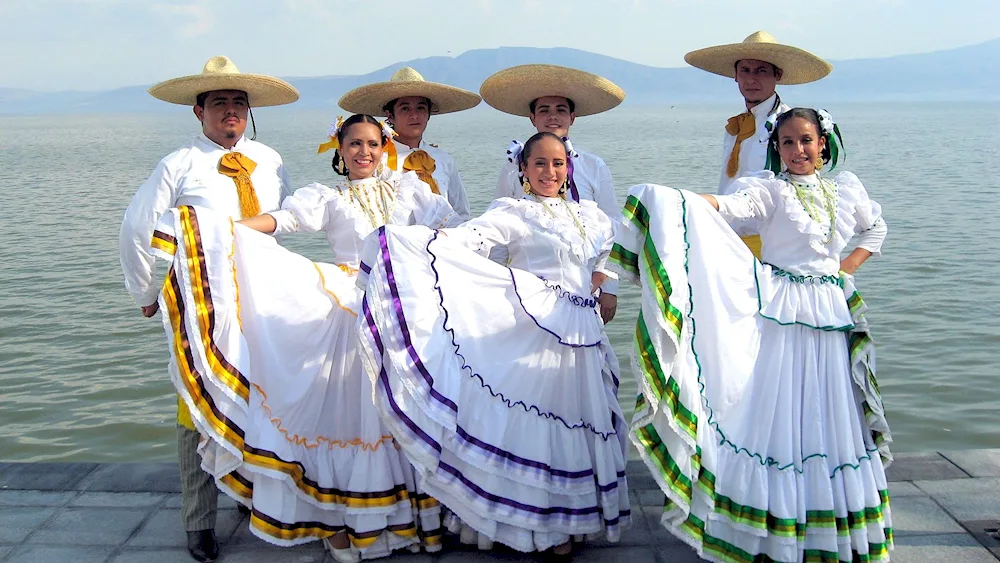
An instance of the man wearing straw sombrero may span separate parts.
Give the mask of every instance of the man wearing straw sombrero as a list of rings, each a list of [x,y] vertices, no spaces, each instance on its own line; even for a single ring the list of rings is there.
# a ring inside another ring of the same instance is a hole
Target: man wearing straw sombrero
[[[538,132],[551,132],[563,139],[569,156],[567,180],[569,184],[566,197],[579,201],[583,199],[593,201],[615,223],[621,215],[610,170],[604,160],[591,153],[575,149],[569,139],[569,131],[576,118],[601,113],[617,107],[625,98],[625,92],[610,80],[581,70],[547,64],[531,64],[513,67],[499,71],[486,79],[479,90],[485,103],[505,113],[528,117]],[[499,176],[494,197],[521,197],[524,192],[518,164],[508,159]],[[617,305],[617,280],[609,279],[601,286],[602,293],[599,299],[602,318],[607,323],[614,317]]]
[[[159,284],[154,282],[154,260],[151,250],[153,231],[159,217],[170,208],[186,205],[197,205],[227,214],[237,220],[278,209],[283,198],[290,190],[289,176],[278,153],[263,144],[244,136],[251,107],[275,106],[291,103],[298,99],[298,91],[288,83],[270,76],[240,73],[234,63],[223,55],[208,60],[200,74],[171,79],[152,86],[148,92],[159,100],[192,107],[194,114],[201,123],[201,134],[161,160],[151,175],[138,189],[126,210],[120,233],[120,257],[127,288],[145,317],[152,317],[158,309]],[[178,397],[177,434],[182,493],[182,522],[186,530],[189,554],[197,561],[214,561],[220,552],[214,532],[218,492],[213,476],[202,470],[198,447],[201,438],[195,423],[203,417],[194,416],[186,403]],[[177,365],[170,365],[172,379],[178,383]],[[170,241],[155,241],[164,245]]]
[[[691,65],[715,74],[735,79],[745,102],[746,111],[730,118],[726,125],[723,146],[723,160],[718,193],[724,195],[730,193],[733,180],[753,172],[767,169],[768,139],[771,132],[766,128],[772,117],[791,109],[781,99],[775,89],[777,84],[786,85],[803,84],[819,80],[832,72],[832,66],[824,60],[802,49],[778,43],[774,37],[765,31],[757,31],[749,36],[741,43],[712,46],[687,53],[684,60]],[[756,256],[760,259],[760,238],[757,234],[757,225],[750,220],[734,227]]]
[[[421,74],[411,67],[404,67],[393,74],[389,81],[370,84],[353,89],[339,100],[340,107],[355,114],[384,115],[390,122],[396,134],[395,143],[398,148],[396,169],[400,172],[414,171],[419,178],[430,186],[432,192],[444,196],[463,221],[470,219],[470,208],[466,192],[453,158],[437,146],[426,142],[423,138],[430,116],[461,111],[475,107],[482,100],[475,93],[451,86],[425,80]]]

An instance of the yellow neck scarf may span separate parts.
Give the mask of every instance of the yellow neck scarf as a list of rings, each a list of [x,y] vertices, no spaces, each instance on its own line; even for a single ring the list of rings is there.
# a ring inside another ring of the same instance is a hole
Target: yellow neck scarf
[[[253,160],[239,152],[228,152],[219,162],[218,171],[222,174],[233,178],[237,189],[242,217],[247,218],[256,216],[260,214],[260,204],[251,179],[251,175],[256,168],[256,164]]]
[[[432,175],[436,168],[435,160],[424,150],[415,150],[408,155],[403,164],[403,171],[416,171],[418,178],[429,185],[431,190],[435,194],[440,194],[439,188]]]
[[[739,155],[741,143],[752,136],[755,132],[756,128],[755,116],[750,111],[731,117],[728,121],[726,127],[727,133],[737,137],[727,163],[726,173],[729,178],[735,178],[739,169]]]

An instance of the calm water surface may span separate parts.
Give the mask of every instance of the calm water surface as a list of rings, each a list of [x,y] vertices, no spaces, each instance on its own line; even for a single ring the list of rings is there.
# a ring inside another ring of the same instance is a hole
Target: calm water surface
[[[175,458],[174,431],[175,397],[166,371],[167,353],[160,319],[143,319],[123,287],[117,251],[121,216],[132,194],[160,159],[194,135],[197,122],[187,109],[170,116],[0,117],[0,460],[166,461]],[[1000,443],[1000,269],[996,249],[996,219],[1000,211],[1000,104],[910,104],[830,107],[844,131],[849,156],[842,168],[856,172],[882,206],[890,228],[884,256],[868,262],[857,279],[870,307],[878,349],[879,376],[898,451],[995,447]],[[714,190],[721,158],[721,125],[738,107],[679,107],[671,108],[623,108],[604,115],[579,119],[573,130],[576,145],[601,155],[612,169],[621,203],[630,184],[653,182],[705,192]],[[432,119],[428,137],[455,156],[476,214],[488,206],[508,142],[531,134],[527,120],[480,110]],[[281,152],[298,187],[312,181],[332,182],[329,160],[314,153],[335,113],[289,109],[257,110],[258,138]],[[623,365],[627,366],[638,293],[629,287],[620,298],[618,316],[608,328]],[[329,255],[321,236],[287,236],[284,243],[318,261]],[[636,384],[626,372],[620,398],[631,409]]]

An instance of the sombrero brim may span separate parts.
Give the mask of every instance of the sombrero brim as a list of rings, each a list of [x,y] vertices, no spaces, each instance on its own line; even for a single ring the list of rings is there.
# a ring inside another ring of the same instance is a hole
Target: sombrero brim
[[[399,98],[414,96],[423,97],[431,100],[433,114],[444,114],[466,110],[475,107],[482,99],[474,93],[460,88],[434,82],[413,80],[414,81],[387,81],[361,86],[350,91],[340,98],[338,105],[350,113],[380,116],[384,113],[383,107],[388,103]]]
[[[774,64],[782,70],[782,77],[779,83],[788,85],[814,82],[828,75],[833,69],[831,64],[819,57],[805,50],[791,46],[775,43],[738,43],[710,47],[690,52],[685,55],[685,60],[688,64],[709,72],[735,79],[735,65],[739,60],[750,59],[760,60]]]
[[[625,97],[624,91],[611,81],[597,75],[580,70],[552,65],[522,65],[497,72],[485,80],[480,89],[483,100],[495,109],[512,115],[530,116],[530,102],[542,97],[555,96],[568,98],[574,102],[576,116],[591,115],[607,111],[621,104]]]
[[[299,99],[299,93],[292,85],[280,79],[271,76],[239,73],[214,75],[208,74],[193,75],[171,79],[152,86],[148,91],[154,97],[170,103],[193,106],[199,94],[206,92],[220,90],[237,90],[246,92],[251,107],[262,107],[282,105],[294,102]]]

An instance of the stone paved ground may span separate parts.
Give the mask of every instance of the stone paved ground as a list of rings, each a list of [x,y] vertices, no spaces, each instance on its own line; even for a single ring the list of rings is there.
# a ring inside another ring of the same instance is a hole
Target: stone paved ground
[[[190,562],[180,524],[179,480],[174,464],[0,463],[0,560],[15,562]],[[984,563],[1000,561],[1000,542],[987,531],[1000,527],[1000,449],[897,455],[897,462],[889,469],[892,514],[897,546],[891,559],[905,563]],[[690,549],[664,531],[658,524],[662,497],[642,465],[632,461],[629,472],[635,522],[618,544],[590,543],[578,551],[575,562],[685,563],[699,560]],[[222,562],[333,562],[317,543],[291,549],[274,547],[254,537],[234,503],[225,497],[220,503],[217,531],[222,543]],[[480,552],[447,547],[440,555],[399,555],[382,561],[404,563],[535,562],[534,558],[507,551]]]

